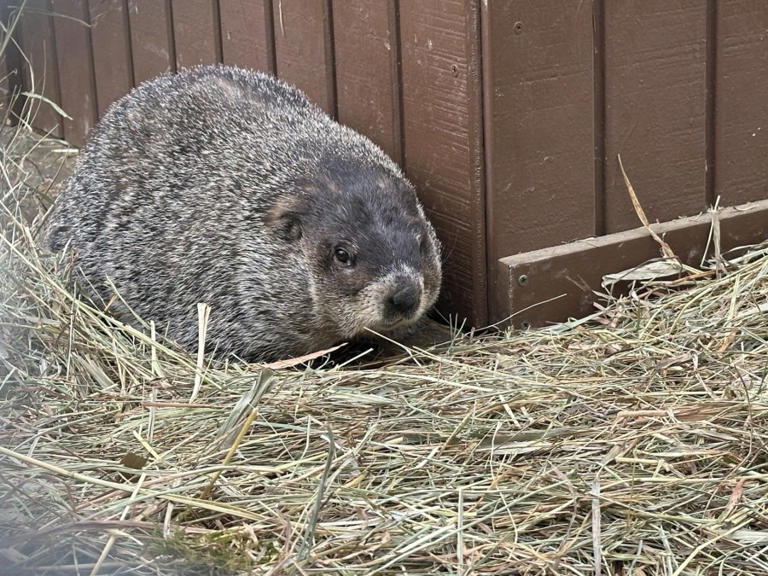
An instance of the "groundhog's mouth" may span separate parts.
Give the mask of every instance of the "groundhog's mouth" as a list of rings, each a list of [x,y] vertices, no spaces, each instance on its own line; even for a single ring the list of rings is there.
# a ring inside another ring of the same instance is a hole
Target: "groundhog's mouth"
[[[382,323],[379,329],[389,331],[401,326],[405,325],[407,322],[405,319],[402,318],[389,322]]]
[[[404,318],[403,316],[392,320],[381,320],[375,324],[369,326],[368,329],[375,332],[390,332],[398,328],[404,327],[414,323],[417,317]]]

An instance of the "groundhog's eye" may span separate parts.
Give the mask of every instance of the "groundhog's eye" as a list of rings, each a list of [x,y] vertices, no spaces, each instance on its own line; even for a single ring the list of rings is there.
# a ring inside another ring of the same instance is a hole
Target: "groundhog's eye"
[[[349,252],[345,249],[340,247],[336,247],[333,254],[335,260],[341,264],[346,265],[350,265],[352,260]]]

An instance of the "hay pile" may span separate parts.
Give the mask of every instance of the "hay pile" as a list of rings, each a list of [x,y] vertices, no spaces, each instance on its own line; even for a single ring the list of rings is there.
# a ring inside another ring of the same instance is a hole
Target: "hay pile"
[[[154,342],[148,334],[122,326],[72,296],[52,270],[67,266],[35,248],[33,233],[47,205],[46,188],[29,161],[21,164],[7,144],[2,177],[2,239],[0,247],[0,564],[4,574],[384,574],[743,575],[768,574],[768,391],[765,380],[768,357],[768,251],[756,247],[730,273],[655,285],[613,302],[591,321],[482,339],[464,335],[433,351],[413,350],[405,359],[377,368],[330,367],[272,370],[256,365],[206,365],[198,372],[194,358]]]

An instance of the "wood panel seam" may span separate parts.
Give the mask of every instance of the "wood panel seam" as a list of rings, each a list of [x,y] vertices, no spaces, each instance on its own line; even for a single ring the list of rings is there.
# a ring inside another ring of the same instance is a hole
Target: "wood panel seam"
[[[489,35],[491,29],[487,20],[489,17],[487,4],[483,2],[478,4],[477,23],[477,57],[479,61],[479,78],[477,84],[479,107],[479,131],[481,162],[480,192],[482,204],[481,216],[484,236],[485,269],[485,290],[486,294],[485,311],[485,322],[490,323],[499,312],[497,304],[498,300],[497,295],[498,291],[503,289],[503,285],[499,285],[497,275],[497,263],[498,255],[492,234],[494,230],[493,221],[490,212],[493,206],[491,199],[493,188],[493,174],[492,163],[493,149],[492,126],[492,103],[493,91],[492,87],[493,67],[489,57],[492,40]]]
[[[603,236],[606,230],[605,209],[606,190],[605,183],[606,162],[605,151],[606,123],[605,44],[605,19],[604,0],[594,0],[593,5],[593,77],[594,87],[593,91],[594,105],[593,131],[595,160],[594,165],[594,236]]]
[[[169,55],[168,58],[171,72],[175,73],[178,71],[177,58],[173,17],[173,11],[172,0],[166,0],[165,4],[167,21],[167,31]]]
[[[126,49],[126,53],[128,61],[128,74],[130,86],[135,87],[136,84],[134,66],[133,48],[131,38],[130,7],[129,0],[123,0],[124,14],[125,14],[124,23]]]
[[[90,12],[90,0],[83,0],[82,8],[84,21],[86,22],[86,32],[88,40],[87,44],[90,75],[88,75],[91,86],[91,92],[93,99],[92,104],[93,114],[92,118],[97,122],[99,115],[99,106],[98,93],[96,87],[96,76],[95,65],[92,30],[92,24]]]
[[[56,34],[54,20],[54,15],[53,0],[47,0],[46,4],[48,11],[47,17],[49,22],[51,44],[52,66],[55,67],[55,73],[53,77],[55,97],[55,102],[60,104],[62,100],[61,84],[58,72],[58,52],[56,42]],[[62,139],[68,138],[65,132],[64,119],[60,114],[56,114]]]
[[[716,116],[717,64],[717,21],[718,17],[717,0],[707,0],[706,31],[706,62],[705,79],[706,91],[705,114],[705,171],[706,175],[705,182],[705,201],[706,207],[713,207],[716,202]]]
[[[274,11],[273,0],[265,0],[264,4],[265,30],[266,37],[265,42],[269,72],[275,76],[279,76],[277,65],[277,54],[275,34],[274,15]]]
[[[332,0],[325,0],[323,15],[326,73],[326,87],[328,103],[328,112],[333,118],[338,119],[338,108],[337,87],[334,36],[333,13],[333,4]]]
[[[389,24],[391,36],[390,43],[392,47],[390,58],[393,106],[393,145],[396,162],[405,170],[405,140],[403,105],[402,52],[400,25],[400,5],[399,0],[389,0],[388,6],[389,14]]]
[[[220,0],[212,0],[213,20],[215,61],[220,64],[223,63],[223,47],[221,15]]]

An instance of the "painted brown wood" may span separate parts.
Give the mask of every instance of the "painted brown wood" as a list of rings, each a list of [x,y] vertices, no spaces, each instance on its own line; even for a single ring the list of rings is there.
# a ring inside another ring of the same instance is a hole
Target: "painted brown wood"
[[[18,96],[22,89],[22,71],[21,56],[14,42],[8,42],[5,51],[0,58],[0,107],[0,122],[13,121],[13,112],[18,113],[19,104],[22,100]],[[7,3],[0,2],[0,13],[6,32],[0,34],[0,41],[5,42],[7,33],[18,38],[21,24],[20,15],[16,7],[11,8]]]
[[[717,57],[715,87],[715,192],[724,204],[735,204],[768,197],[768,5],[763,0],[722,0],[717,3]]]
[[[402,164],[423,199],[444,244],[445,282],[440,309],[479,324],[515,308],[526,300],[509,299],[511,276],[501,271],[511,255],[580,237],[633,228],[638,225],[615,160],[619,152],[649,218],[663,221],[698,212],[718,193],[725,205],[768,196],[767,127],[768,3],[760,0],[586,0],[582,2],[506,0],[252,0],[54,0],[31,0],[18,37],[35,64],[36,88],[74,113],[84,130],[89,124],[89,57],[93,62],[98,112],[136,83],[180,66],[219,60],[269,70],[297,85],[328,111],[371,137]],[[49,15],[51,7],[81,9],[92,22],[91,55],[75,22],[54,22]],[[34,100],[39,112],[34,125],[44,131],[60,121],[52,107]],[[741,223],[763,233],[765,225],[753,218]],[[596,252],[584,257],[584,267],[608,253]],[[639,245],[624,244],[627,259]],[[75,126],[65,133],[78,140]]]
[[[591,2],[563,2],[559,0],[533,2],[524,1],[483,3],[483,38],[485,115],[488,249],[490,263],[502,257],[596,234],[594,149],[595,135],[593,52],[593,14]],[[497,317],[500,311],[492,310],[492,316]]]
[[[0,121],[5,121],[8,117],[8,112],[11,100],[11,84],[10,79],[13,72],[13,66],[10,62],[7,53],[0,56]],[[7,29],[9,18],[9,12],[7,6],[0,4],[0,18],[2,18],[3,26]],[[5,33],[0,32],[0,43],[5,37]]]
[[[274,73],[274,40],[272,7],[271,0],[220,0],[220,8],[222,55],[224,63]]]
[[[276,72],[279,77],[293,84],[305,92],[309,98],[331,114],[335,114],[336,106],[332,50],[332,23],[330,11],[330,0],[273,0],[274,37],[276,54]]]
[[[10,105],[10,95],[11,91],[10,82],[10,76],[13,70],[13,65],[9,60],[7,52],[0,57],[0,122],[8,117],[8,109]],[[0,17],[2,20],[3,26],[7,31],[11,17],[9,7],[4,3],[0,2]],[[0,43],[6,38],[6,32],[0,32]]]
[[[87,0],[52,0],[53,17],[57,53],[61,55],[57,60],[60,91],[60,106],[70,118],[63,118],[63,136],[71,145],[82,146],[91,127],[95,124],[97,117],[97,106],[93,72],[89,18]]]
[[[94,75],[99,116],[103,115],[109,105],[128,92],[133,85],[133,70],[126,0],[89,0],[91,31],[91,39],[93,51]]]
[[[495,272],[499,277],[497,284],[501,288],[496,295],[499,301],[499,309],[506,312],[493,320],[499,321],[512,315],[511,324],[516,327],[541,326],[584,316],[594,311],[595,290],[600,291],[603,275],[610,273],[618,273],[660,257],[659,245],[643,227],[599,237],[542,249],[501,259],[497,262]],[[652,225],[655,232],[664,238],[678,256],[689,265],[699,265],[705,250],[708,246],[711,254],[710,232],[712,224],[712,214],[707,213]],[[765,237],[765,223],[768,219],[768,199],[751,204],[721,209],[717,215],[720,225],[722,251],[761,242]]]
[[[699,212],[706,207],[706,132],[705,119],[706,97],[706,2],[701,0],[645,0],[637,1],[605,2],[605,196],[605,231],[612,232],[633,228],[639,224],[618,167],[617,155],[621,154],[623,162],[644,210],[651,221],[663,221]]]
[[[51,6],[49,0],[28,0],[21,24],[21,46],[29,62],[25,69],[24,90],[41,95],[57,104],[60,100],[59,91],[56,48]],[[61,118],[57,111],[47,102],[37,99],[27,99],[32,124],[35,128],[58,137],[63,135]]]
[[[334,29],[339,31],[334,37],[334,47],[339,121],[368,136],[397,161],[402,161],[399,76],[397,63],[399,52],[397,33],[393,29],[395,0],[384,1],[380,0],[336,0],[333,4],[333,15]]]
[[[171,10],[170,0],[128,0],[128,6],[134,81],[135,84],[167,72],[175,70],[175,64],[176,60],[173,39],[173,31],[170,14]]]
[[[487,299],[482,140],[479,27],[480,10],[478,1],[447,1],[410,0],[400,3],[400,27],[402,47],[402,75],[404,150],[406,173],[413,180],[443,243],[444,285],[439,308],[451,314],[469,318],[474,325],[482,325],[487,319]]]
[[[12,98],[11,96],[12,92],[9,80],[12,69],[8,64],[6,59],[2,59],[0,62],[0,122],[6,123],[11,117],[11,104]]]
[[[177,68],[220,62],[220,35],[218,9],[218,0],[172,0],[172,16]]]

